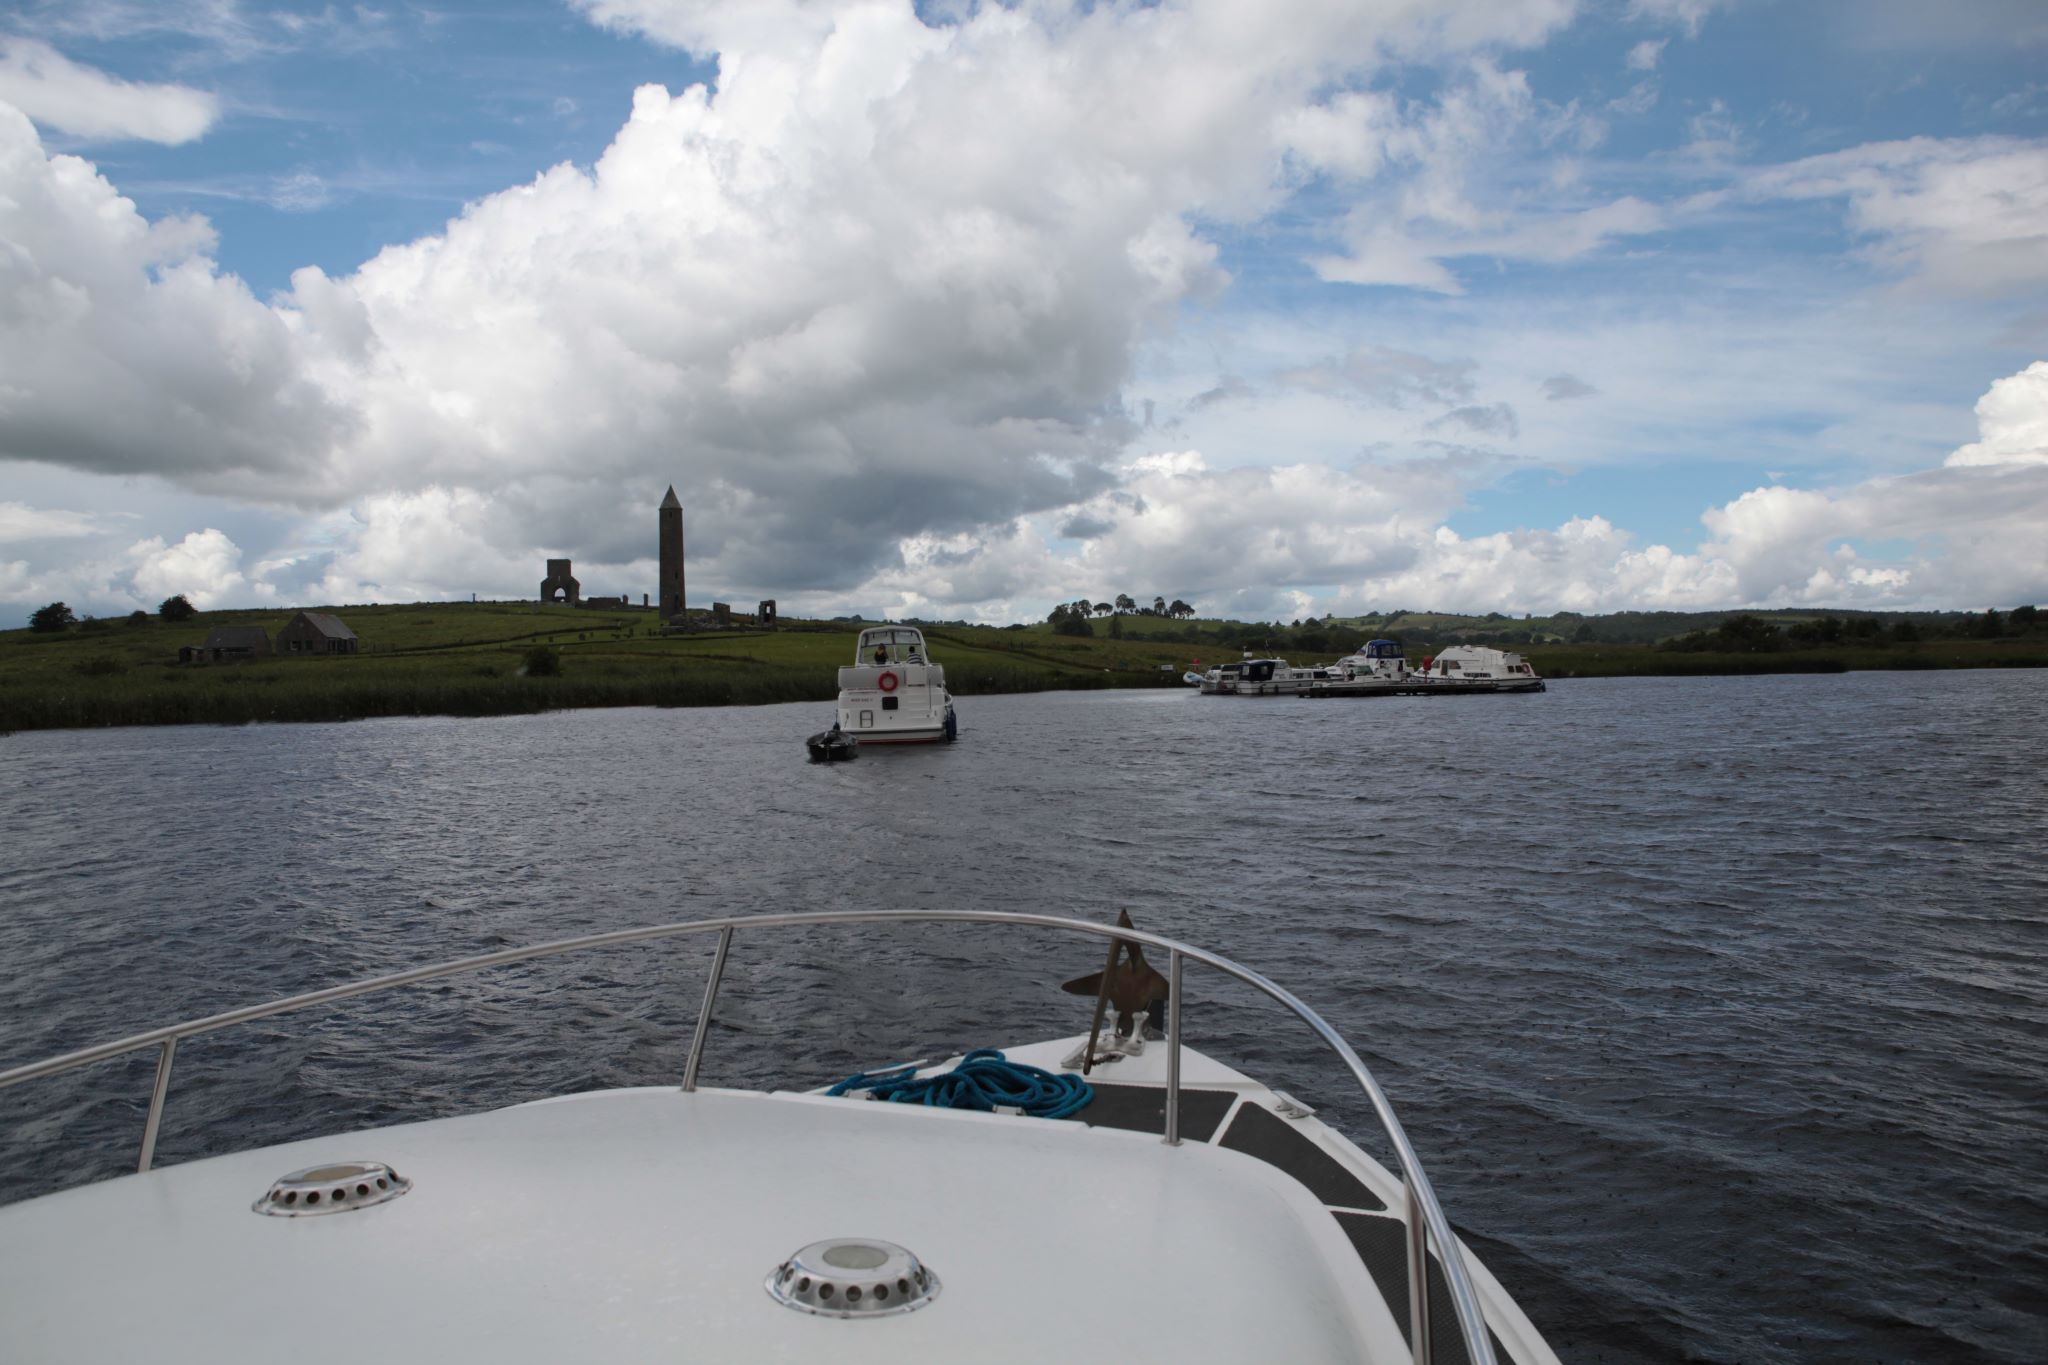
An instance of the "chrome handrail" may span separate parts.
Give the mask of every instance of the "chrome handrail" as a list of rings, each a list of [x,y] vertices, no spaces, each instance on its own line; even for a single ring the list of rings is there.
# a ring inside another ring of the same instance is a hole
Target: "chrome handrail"
[[[1180,941],[1129,928],[1039,914],[962,910],[858,910],[781,912],[665,924],[577,937],[478,955],[314,991],[162,1027],[0,1072],[0,1089],[154,1046],[160,1053],[137,1172],[150,1170],[177,1044],[187,1038],[313,1006],[487,968],[593,948],[716,932],[720,938],[686,1065],[684,1090],[693,1089],[725,960],[735,929],[872,923],[959,922],[1053,929],[1136,943],[1169,953],[1170,1031],[1165,1141],[1178,1146],[1180,1094],[1180,987],[1183,959],[1202,963],[1248,985],[1288,1008],[1339,1055],[1367,1096],[1396,1155],[1407,1189],[1407,1255],[1411,1347],[1416,1365],[1429,1365],[1433,1355],[1428,1324],[1427,1245],[1435,1241],[1471,1365],[1496,1365],[1484,1319],[1464,1261],[1463,1248],[1453,1236],[1417,1156],[1382,1089],[1350,1045],[1304,1002],[1266,977],[1228,959]]]

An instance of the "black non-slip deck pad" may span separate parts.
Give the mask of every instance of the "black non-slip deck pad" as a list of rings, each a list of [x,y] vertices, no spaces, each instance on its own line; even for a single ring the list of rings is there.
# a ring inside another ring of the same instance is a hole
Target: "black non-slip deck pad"
[[[1325,1150],[1291,1123],[1256,1103],[1248,1103],[1238,1110],[1220,1145],[1254,1156],[1294,1176],[1327,1206],[1380,1211],[1387,1207],[1371,1190]]]
[[[1406,1340],[1410,1329],[1406,1261],[1406,1228],[1398,1218],[1338,1212],[1333,1213],[1381,1292]],[[1470,1358],[1459,1329],[1456,1312],[1440,1262],[1434,1252],[1428,1257],[1429,1319],[1434,1359],[1442,1365],[1469,1365]],[[1497,1362],[1506,1365],[1514,1359],[1490,1328],[1488,1334]]]
[[[1074,1116],[1088,1125],[1164,1135],[1166,1090],[1160,1087],[1105,1083],[1091,1079],[1096,1098]],[[1206,1142],[1214,1134],[1235,1097],[1234,1092],[1184,1088],[1180,1095],[1180,1135],[1184,1141]]]

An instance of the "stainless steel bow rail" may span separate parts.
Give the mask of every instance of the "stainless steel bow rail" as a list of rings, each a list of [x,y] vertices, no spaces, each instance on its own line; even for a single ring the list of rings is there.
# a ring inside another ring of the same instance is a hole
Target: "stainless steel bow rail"
[[[770,913],[658,925],[566,939],[484,954],[319,990],[167,1026],[0,1072],[0,1089],[152,1047],[160,1052],[136,1170],[150,1170],[179,1041],[276,1015],[426,981],[593,948],[710,933],[718,938],[680,1089],[693,1092],[723,972],[735,929],[915,922],[963,922],[1057,930],[1137,943],[1169,953],[1168,1072],[1164,1142],[1179,1146],[1182,970],[1184,959],[1203,964],[1252,987],[1286,1007],[1337,1053],[1367,1096],[1397,1156],[1406,1187],[1407,1279],[1411,1343],[1415,1365],[1431,1363],[1427,1247],[1435,1242],[1471,1365],[1496,1365],[1490,1339],[1464,1260],[1415,1152],[1383,1091],[1351,1046],[1303,1001],[1261,974],[1190,944],[1133,929],[1046,915],[970,910],[860,910]]]

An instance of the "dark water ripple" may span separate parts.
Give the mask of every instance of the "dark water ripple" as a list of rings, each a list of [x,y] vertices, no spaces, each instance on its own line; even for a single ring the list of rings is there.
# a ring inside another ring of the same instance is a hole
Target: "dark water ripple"
[[[1293,986],[1354,1041],[1394,1098],[1452,1214],[1567,1359],[1589,1362],[2048,1359],[2048,1209],[2041,1152],[2048,1121],[2048,786],[2039,757],[2048,675],[1984,673],[1563,683],[1545,697],[1345,703],[1203,701],[1183,692],[973,699],[962,745],[819,768],[799,761],[818,707],[20,735],[0,741],[1,1066],[162,1022],[465,953],[632,924],[777,908],[980,906],[1103,917],[1128,905],[1142,925],[1223,950]],[[695,942],[618,950],[450,981],[194,1040],[181,1047],[162,1160],[678,1074],[709,950]],[[809,1085],[882,1061],[1079,1027],[1075,1003],[1048,985],[1089,968],[1087,946],[977,928],[741,936],[705,1071],[710,1082]],[[0,1094],[0,1199],[117,1174],[134,1158],[152,1063],[136,1057]],[[1235,987],[1190,979],[1190,1035],[1364,1133],[1370,1117],[1306,1037]]]

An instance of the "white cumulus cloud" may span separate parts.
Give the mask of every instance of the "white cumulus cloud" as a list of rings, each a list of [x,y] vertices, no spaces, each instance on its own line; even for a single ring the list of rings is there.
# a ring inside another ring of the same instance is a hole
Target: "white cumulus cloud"
[[[1997,380],[1976,405],[1980,439],[1957,449],[1944,462],[1949,466],[2030,464],[2048,466],[2048,361],[2037,361],[2020,373]],[[2043,528],[2043,537],[2048,539],[2048,528]]]
[[[1849,227],[1863,240],[1865,253],[1877,264],[1959,293],[1992,295],[2048,283],[2048,144],[2006,138],[1940,139],[1923,137],[1861,146],[1796,161],[1757,173],[1748,184],[1750,194],[1800,199],[1842,199],[1847,203]]]
[[[142,602],[181,594],[202,610],[220,606],[236,606],[275,599],[276,593],[267,584],[253,581],[242,572],[240,548],[223,532],[211,528],[188,534],[174,545],[154,536],[134,544],[126,553],[128,588]]]
[[[59,509],[36,508],[20,501],[0,501],[0,544],[29,541],[76,538],[93,534],[99,529],[97,520],[91,514]]]
[[[180,85],[131,83],[71,61],[47,44],[30,38],[0,38],[0,100],[11,104],[41,125],[88,140],[136,139],[174,145],[201,138],[219,118],[219,99],[211,93]]]

